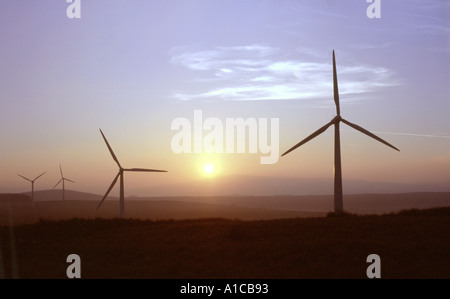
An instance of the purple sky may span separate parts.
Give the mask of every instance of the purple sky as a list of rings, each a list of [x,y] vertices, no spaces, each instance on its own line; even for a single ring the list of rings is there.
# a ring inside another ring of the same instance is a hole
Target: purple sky
[[[284,151],[329,121],[335,114],[332,92],[332,52],[335,48],[343,117],[375,133],[401,149],[398,153],[348,127],[342,126],[343,178],[395,182],[436,182],[450,180],[450,57],[450,3],[446,1],[381,1],[381,19],[368,19],[366,0],[336,1],[193,0],[189,1],[81,0],[81,19],[67,19],[65,1],[1,0],[0,5],[0,139],[0,192],[27,191],[30,187],[17,174],[33,177],[47,171],[36,185],[36,189],[49,189],[59,180],[59,162],[68,178],[77,181],[76,190],[103,193],[117,171],[97,128],[101,127],[124,166],[169,169],[169,174],[130,174],[127,188],[151,195],[151,186],[184,182],[202,178],[199,171],[207,160],[220,170],[220,176],[237,174],[296,177],[331,177],[333,164],[333,136],[332,129],[273,165],[259,165],[259,154],[174,154],[170,146],[172,137],[171,122],[178,117],[193,119],[194,109],[201,109],[205,118],[280,118],[280,153]]]

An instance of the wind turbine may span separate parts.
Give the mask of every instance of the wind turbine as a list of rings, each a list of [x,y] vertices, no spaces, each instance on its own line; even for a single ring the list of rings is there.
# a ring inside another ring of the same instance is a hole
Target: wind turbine
[[[98,209],[106,198],[112,189],[120,175],[120,218],[124,218],[125,217],[124,206],[124,181],[123,177],[125,171],[136,172],[168,172],[165,170],[146,169],[138,168],[134,168],[126,169],[122,167],[113,151],[101,129],[100,128],[100,132],[112,156],[112,157],[119,167],[119,171],[102,199],[99,204],[97,208]]]
[[[65,181],[69,181],[70,182],[75,183],[75,182],[69,179],[64,177],[61,165],[60,163],[60,168],[61,178],[59,182],[51,189],[53,190],[55,188],[62,182],[62,199],[64,202],[65,198]]]
[[[36,179],[31,180],[19,174],[17,175],[30,182],[31,182],[32,187],[31,198],[32,196],[32,201],[33,207],[35,203],[34,200],[34,182],[39,178],[47,172],[45,172],[41,174],[35,178]]]
[[[335,131],[335,135],[334,180],[334,211],[337,213],[343,212],[343,192],[342,183],[341,162],[340,139],[340,131],[339,129],[340,121],[351,127],[398,151],[401,151],[399,149],[382,139],[363,128],[342,118],[340,114],[340,109],[338,87],[336,66],[334,49],[333,51],[333,76],[334,98],[337,114],[330,122],[320,128],[284,153],[282,157],[321,134],[332,125],[334,125]]]

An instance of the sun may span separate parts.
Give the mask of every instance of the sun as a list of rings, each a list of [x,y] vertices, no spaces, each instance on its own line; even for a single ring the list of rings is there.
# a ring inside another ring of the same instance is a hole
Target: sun
[[[217,157],[210,155],[204,155],[199,157],[199,158],[196,162],[195,167],[198,174],[201,178],[204,178],[210,181],[219,176],[222,174],[223,169],[221,161]]]
[[[215,169],[213,164],[207,163],[209,164],[205,164],[203,169],[205,173],[205,174],[210,175],[212,175],[213,174]]]

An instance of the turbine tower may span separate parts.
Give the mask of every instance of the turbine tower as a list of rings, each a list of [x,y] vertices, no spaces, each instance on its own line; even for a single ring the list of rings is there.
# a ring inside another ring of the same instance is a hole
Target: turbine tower
[[[334,100],[335,102],[337,115],[328,123],[320,128],[284,153],[282,157],[321,134],[332,125],[334,125],[335,133],[334,171],[334,211],[337,213],[343,212],[343,195],[342,180],[341,161],[340,138],[340,121],[347,125],[398,151],[399,149],[382,139],[363,128],[346,120],[341,117],[340,110],[339,96],[338,87],[335,54],[333,49],[333,78]]]
[[[146,169],[140,168],[134,168],[126,169],[122,167],[113,151],[101,129],[100,128],[100,132],[112,156],[112,157],[117,164],[119,168],[119,171],[106,192],[104,196],[100,202],[97,208],[98,209],[106,198],[112,189],[120,175],[120,218],[124,218],[125,217],[124,206],[124,180],[123,176],[125,171],[136,172],[168,172],[165,170]]]
[[[34,198],[34,182],[39,178],[45,174],[47,172],[45,172],[41,174],[35,178],[36,179],[31,180],[19,174],[17,175],[30,182],[31,182],[32,189],[31,194],[32,199],[32,203],[33,207],[35,205]]]
[[[69,181],[70,182],[75,183],[75,182],[69,179],[64,177],[63,174],[62,168],[60,163],[60,168],[61,178],[58,182],[52,189],[53,190],[55,188],[62,182],[62,199],[64,202],[65,198],[65,181]]]

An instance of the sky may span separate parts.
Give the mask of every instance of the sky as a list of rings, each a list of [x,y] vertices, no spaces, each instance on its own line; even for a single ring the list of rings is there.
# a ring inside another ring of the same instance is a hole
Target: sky
[[[16,174],[33,178],[46,171],[36,184],[36,189],[51,189],[58,181],[60,163],[66,177],[77,183],[66,187],[85,192],[104,193],[117,173],[117,168],[99,132],[101,128],[122,165],[126,167],[165,169],[169,173],[126,173],[126,194],[151,195],[153,186],[184,184],[192,181],[238,175],[298,178],[333,178],[333,128],[288,155],[281,157],[271,164],[261,164],[262,152],[228,153],[175,153],[171,142],[178,132],[172,125],[178,119],[188,119],[193,128],[195,111],[201,111],[203,119],[213,118],[216,123],[226,124],[226,119],[253,119],[278,120],[278,156],[328,122],[336,115],[333,98],[332,71],[332,51],[335,49],[342,117],[372,132],[399,148],[400,153],[342,124],[341,129],[342,172],[345,179],[417,184],[450,181],[450,2],[440,0],[424,1],[410,0],[380,1],[380,18],[368,18],[367,11],[370,4],[363,0],[326,1],[250,0],[173,0],[161,1],[113,0],[80,1],[81,18],[69,18],[66,11],[71,3],[61,0],[1,0],[0,5],[0,192],[26,192],[31,186]],[[204,173],[206,164],[214,165],[213,174]],[[200,128],[204,138],[210,131]]]

